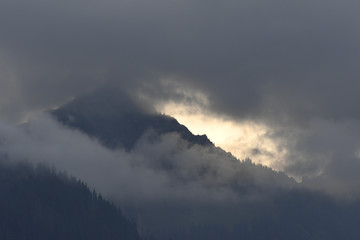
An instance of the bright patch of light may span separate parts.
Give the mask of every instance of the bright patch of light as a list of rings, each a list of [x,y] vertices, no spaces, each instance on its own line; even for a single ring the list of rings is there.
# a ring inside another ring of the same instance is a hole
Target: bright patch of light
[[[205,111],[198,106],[191,106],[184,104],[173,102],[165,102],[167,103],[158,104],[157,110],[161,112],[174,117],[182,124],[189,128],[189,130],[195,134],[206,134],[211,141],[216,145],[231,153],[239,159],[251,158],[253,162],[262,164],[281,171],[281,165],[286,154],[286,150],[280,150],[274,140],[269,137],[269,129],[264,125],[248,121],[238,122],[220,117]]]
[[[199,135],[206,134],[209,139],[217,146],[231,153],[236,157],[241,160],[249,157],[254,163],[259,163],[277,170],[283,170],[288,151],[284,148],[280,147],[282,144],[271,137],[272,133],[270,128],[263,124],[251,121],[238,121],[218,115],[210,110],[211,102],[206,94],[195,87],[186,85],[184,82],[169,78],[159,79],[159,85],[144,84],[143,88],[138,91],[138,97],[144,101],[150,103],[155,107],[157,111],[176,118],[180,123],[184,125],[193,133]],[[168,96],[163,98],[160,96]]]

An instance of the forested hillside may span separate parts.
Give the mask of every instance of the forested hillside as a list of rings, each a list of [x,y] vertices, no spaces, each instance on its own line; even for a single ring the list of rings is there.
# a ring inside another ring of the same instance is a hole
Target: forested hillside
[[[63,239],[72,240],[113,240],[117,239],[126,240],[139,240],[136,224],[130,222],[122,215],[121,211],[112,204],[106,201],[94,191],[92,192],[84,183],[69,177],[65,174],[59,174],[45,166],[39,166],[35,169],[29,165],[24,163],[13,164],[0,162],[0,239],[3,240],[65,240]]]

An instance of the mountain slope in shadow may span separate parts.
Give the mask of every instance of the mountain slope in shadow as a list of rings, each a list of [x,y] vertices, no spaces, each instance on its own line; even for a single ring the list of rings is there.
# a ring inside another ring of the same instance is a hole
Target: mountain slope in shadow
[[[194,135],[183,125],[179,124],[177,120],[169,116],[160,114],[138,103],[125,93],[108,88],[104,88],[93,93],[78,98],[51,112],[60,122],[70,127],[78,129],[92,137],[98,138],[102,144],[110,148],[117,148],[122,147],[129,151],[131,150],[142,135],[148,130],[153,130],[156,134],[160,135],[168,133],[176,133],[192,144],[198,144],[204,146],[213,145],[205,135]]]

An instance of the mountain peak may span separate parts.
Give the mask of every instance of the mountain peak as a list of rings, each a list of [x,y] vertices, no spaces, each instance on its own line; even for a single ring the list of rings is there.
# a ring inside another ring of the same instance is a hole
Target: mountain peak
[[[214,144],[204,135],[194,135],[183,125],[179,123],[176,119],[170,116],[158,113],[151,107],[139,101],[135,98],[123,91],[118,91],[108,87],[102,89],[75,99],[61,107],[51,112],[54,117],[62,123],[70,127],[78,129],[92,137],[98,138],[105,146],[112,148],[122,147],[130,151],[134,146],[139,138],[147,131],[151,129],[158,135],[162,135],[168,133],[177,133],[184,139],[188,141],[190,145],[197,144],[205,146]]]

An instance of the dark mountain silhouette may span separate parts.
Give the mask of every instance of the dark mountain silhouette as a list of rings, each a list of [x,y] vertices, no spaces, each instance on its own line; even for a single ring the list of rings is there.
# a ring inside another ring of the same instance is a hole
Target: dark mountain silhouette
[[[81,130],[90,136],[98,138],[105,146],[112,148],[122,147],[127,150],[131,150],[137,141],[146,131],[150,129],[159,135],[172,132],[177,133],[191,144],[199,144],[204,146],[212,144],[208,138],[204,135],[194,135],[183,125],[179,124],[177,120],[169,116],[156,113],[154,110],[150,110],[134,100],[127,93],[117,91],[110,88],[104,88],[95,92],[76,99],[61,107],[51,112],[59,121],[68,126]]]
[[[29,165],[24,163],[14,164],[1,161],[0,166],[0,240],[55,240],[59,239],[76,240],[106,240],[104,239],[113,240],[117,239],[126,240],[140,240],[137,230],[137,226],[133,223],[129,222],[114,205],[104,200],[101,196],[94,192],[91,192],[87,186],[74,178],[70,178],[65,174],[59,174],[45,166],[39,166],[35,169]]]

